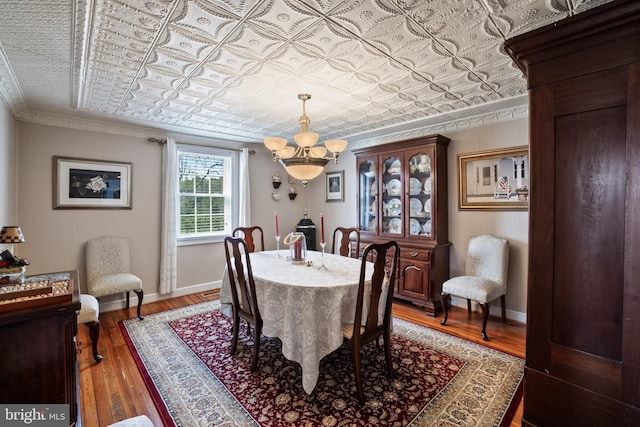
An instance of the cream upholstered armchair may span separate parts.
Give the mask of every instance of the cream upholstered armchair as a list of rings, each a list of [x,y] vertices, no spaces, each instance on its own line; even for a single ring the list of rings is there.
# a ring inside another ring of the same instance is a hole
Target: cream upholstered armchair
[[[445,325],[448,317],[447,305],[451,295],[467,299],[467,309],[471,314],[471,300],[477,301],[483,311],[482,338],[487,341],[486,324],[488,319],[490,302],[501,297],[502,322],[506,324],[505,300],[509,255],[509,247],[508,240],[489,235],[479,235],[469,240],[465,275],[453,278],[443,282],[441,298],[444,315],[441,325]]]
[[[88,293],[99,299],[103,296],[126,292],[126,308],[129,309],[129,291],[134,291],[138,296],[137,317],[142,321],[141,308],[143,297],[142,283],[140,278],[130,272],[130,251],[128,239],[114,236],[103,236],[87,241],[86,246],[86,262]]]

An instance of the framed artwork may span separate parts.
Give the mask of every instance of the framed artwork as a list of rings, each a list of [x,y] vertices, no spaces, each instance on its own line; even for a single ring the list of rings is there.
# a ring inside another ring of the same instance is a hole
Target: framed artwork
[[[340,171],[334,172],[325,172],[326,180],[326,202],[333,202],[344,201],[344,170]]]
[[[527,210],[529,198],[529,166],[528,145],[516,147],[461,154],[458,155],[458,204],[459,210]]]
[[[83,159],[53,156],[53,209],[69,208],[84,209],[131,209],[132,203],[131,197],[132,183],[132,163]]]

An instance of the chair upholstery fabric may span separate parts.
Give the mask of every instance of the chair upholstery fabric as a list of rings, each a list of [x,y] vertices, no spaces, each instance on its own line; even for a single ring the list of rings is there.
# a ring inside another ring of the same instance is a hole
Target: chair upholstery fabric
[[[388,376],[393,379],[393,370],[391,352],[392,296],[400,250],[398,243],[393,240],[385,243],[371,244],[364,250],[362,258],[355,316],[352,324],[343,324],[343,335],[345,345],[351,350],[351,354],[358,397],[361,403],[365,402],[361,376],[361,356],[360,347],[373,341],[379,342],[379,337],[383,337]],[[374,269],[369,286],[366,279],[366,268],[369,261],[374,263]],[[359,334],[354,333],[355,325],[360,325]],[[387,265],[387,261],[390,257],[391,264]]]
[[[259,352],[260,338],[262,332],[263,322],[258,306],[255,283],[251,266],[248,244],[242,238],[226,237],[224,241],[226,259],[232,297],[232,317],[233,321],[232,340],[230,354],[235,356],[239,336],[240,320],[244,319],[248,326],[252,324],[254,328],[253,340],[254,348],[250,371],[256,371]]]
[[[502,310],[502,321],[506,323],[504,300],[507,288],[507,280],[509,256],[509,245],[508,240],[489,235],[480,235],[470,239],[468,246],[465,275],[449,279],[443,283],[441,300],[443,305],[444,317],[440,324],[445,324],[448,316],[447,303],[451,295],[467,299],[470,312],[470,300],[477,301],[483,310],[483,322],[482,335],[483,339],[488,340],[486,333],[486,323],[488,318],[490,302],[501,296]]]
[[[99,354],[97,346],[98,344],[100,328],[99,317],[99,302],[94,296],[86,294],[81,294],[80,297],[81,308],[77,313],[77,323],[83,323],[89,328],[89,332],[92,343],[92,350],[93,356],[96,362],[101,362],[103,357]]]
[[[129,292],[134,291],[138,297],[137,316],[142,319],[140,311],[143,297],[142,282],[140,278],[130,272],[130,251],[128,239],[114,236],[103,236],[88,241],[86,245],[87,284],[89,293],[98,299],[104,296],[126,292],[126,307],[129,308]]]
[[[264,236],[263,229],[259,226],[250,226],[248,227],[239,227],[235,228],[232,232],[232,237],[240,237],[244,239],[250,252],[254,252],[257,250],[264,251]],[[261,248],[257,249],[257,244],[258,240],[260,243],[260,247]]]
[[[351,236],[355,236],[356,252],[355,250],[356,259],[359,255],[360,247],[360,233],[358,229],[354,227],[336,227],[333,233],[332,248],[332,253],[344,256],[351,257],[350,244],[351,240]]]

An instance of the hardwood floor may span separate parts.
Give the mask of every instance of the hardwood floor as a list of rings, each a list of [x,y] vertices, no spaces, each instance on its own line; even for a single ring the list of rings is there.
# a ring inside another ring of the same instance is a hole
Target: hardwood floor
[[[101,329],[99,343],[99,350],[103,357],[102,363],[96,363],[92,357],[91,344],[87,327],[79,325],[78,336],[81,352],[78,356],[80,370],[81,406],[82,424],[86,427],[102,427],[121,420],[143,414],[147,415],[156,426],[162,426],[162,421],[125,342],[118,326],[118,321],[136,317],[135,306],[127,310],[120,310],[100,313]],[[428,317],[417,307],[401,302],[394,302],[394,316],[473,341],[522,358],[525,356],[525,325],[511,323],[504,325],[497,319],[490,319],[487,329],[490,341],[485,343],[480,337],[481,319],[480,313],[467,314],[466,310],[455,308],[450,313],[447,326],[440,326],[441,315],[437,318]],[[143,307],[143,315],[168,310],[217,298],[216,294],[207,297],[200,293],[146,304]],[[522,401],[510,426],[521,426],[522,410]]]

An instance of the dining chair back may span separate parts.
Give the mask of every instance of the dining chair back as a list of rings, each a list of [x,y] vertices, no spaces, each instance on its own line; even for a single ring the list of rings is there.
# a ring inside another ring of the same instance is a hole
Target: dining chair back
[[[365,249],[362,257],[355,314],[353,323],[343,325],[343,334],[344,342],[351,352],[358,397],[361,403],[365,402],[361,376],[361,357],[360,348],[364,345],[383,337],[388,376],[393,379],[393,369],[391,355],[391,344],[392,298],[400,250],[398,243],[394,241],[389,241],[385,243],[376,243],[368,245]],[[373,262],[373,271],[369,286],[367,278],[367,268],[368,262]]]
[[[448,307],[451,295],[467,299],[467,311],[471,314],[471,300],[478,302],[483,314],[481,337],[488,342],[488,337],[486,333],[486,326],[489,315],[490,302],[501,297],[502,322],[506,324],[505,296],[507,288],[507,279],[509,256],[509,244],[508,240],[489,235],[474,236],[469,240],[465,271],[465,275],[452,278],[444,282],[442,286],[441,301],[443,308],[443,318],[440,324],[445,325],[448,318]]]
[[[251,266],[248,244],[242,238],[226,237],[224,241],[226,259],[232,297],[232,316],[233,324],[231,354],[235,356],[239,337],[240,320],[244,319],[249,325],[253,325],[253,334],[254,348],[250,371],[256,371],[263,322],[258,307],[255,283]]]
[[[336,227],[333,233],[332,250],[332,254],[338,254],[342,256],[351,257],[352,253],[351,248],[351,242],[355,242],[354,258],[358,258],[360,249],[360,233],[358,229],[354,227]]]
[[[247,227],[238,227],[234,229],[232,233],[232,237],[242,237],[245,241],[250,252],[256,252],[256,247],[258,240],[260,243],[260,251],[264,251],[264,240],[263,231],[260,226],[251,226]]]
[[[89,240],[86,244],[86,269],[88,293],[99,299],[104,296],[126,292],[126,308],[129,309],[129,291],[134,291],[138,297],[137,312],[138,319],[142,320],[141,309],[143,297],[142,280],[131,272],[130,259],[130,248],[128,239],[124,237],[106,235]]]

